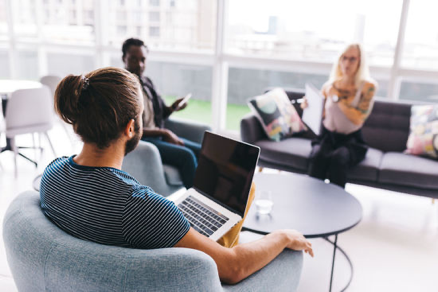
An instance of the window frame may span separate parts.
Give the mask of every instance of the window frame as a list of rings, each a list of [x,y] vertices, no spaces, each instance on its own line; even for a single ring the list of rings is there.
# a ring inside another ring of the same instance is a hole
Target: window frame
[[[326,74],[330,71],[332,64],[326,62],[310,61],[301,61],[262,56],[244,56],[224,52],[224,41],[226,34],[227,11],[229,0],[217,0],[216,37],[213,52],[192,52],[164,50],[154,50],[150,55],[150,60],[186,64],[195,64],[212,66],[213,73],[211,102],[212,106],[212,126],[214,130],[225,131],[228,83],[228,73],[229,67],[236,67],[253,69],[260,68],[279,71]],[[121,50],[110,45],[108,41],[108,27],[106,23],[108,16],[105,9],[105,0],[95,0],[95,31],[96,39],[94,45],[76,45],[51,43],[43,40],[40,31],[35,42],[18,39],[14,32],[14,23],[13,18],[18,11],[14,11],[15,7],[12,3],[13,0],[5,0],[8,29],[7,33],[8,39],[1,43],[8,48],[10,78],[18,78],[17,65],[17,48],[30,45],[37,47],[38,57],[38,71],[40,76],[47,75],[47,52],[68,52],[74,54],[94,55],[98,67],[109,66],[111,55]],[[370,66],[372,77],[389,81],[387,99],[397,100],[400,93],[401,81],[406,80],[428,80],[432,83],[438,83],[438,71],[403,68],[401,62],[404,40],[409,9],[410,0],[403,0],[393,66],[387,67]],[[37,24],[41,29],[42,21],[42,14],[44,10],[44,0],[35,0]],[[164,5],[160,0],[160,6]],[[154,6],[149,6],[153,10]]]

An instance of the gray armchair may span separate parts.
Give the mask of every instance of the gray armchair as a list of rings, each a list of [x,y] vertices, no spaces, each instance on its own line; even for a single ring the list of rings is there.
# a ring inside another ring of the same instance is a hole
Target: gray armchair
[[[19,195],[11,204],[6,213],[3,224],[3,237],[8,262],[16,285],[19,291],[30,291],[34,292],[45,291],[214,291],[295,291],[298,284],[302,267],[302,253],[285,250],[269,265],[236,285],[221,285],[215,262],[206,254],[196,250],[181,248],[171,248],[148,250],[134,249],[103,245],[78,239],[64,232],[45,217],[40,208],[39,194],[33,190]]]
[[[142,141],[141,140],[138,147],[131,153],[127,155],[124,161],[122,169],[132,175],[141,183],[149,186],[156,192],[164,196],[167,196],[183,187],[179,172],[175,167],[168,165],[162,165],[161,158],[159,151],[153,144]],[[204,132],[211,129],[209,126],[191,122],[181,121],[173,119],[168,119],[164,126],[179,136],[195,142],[202,143]]]
[[[211,257],[200,251],[184,248],[170,248],[147,250],[108,246],[78,239],[62,231],[45,216],[41,210],[38,192],[28,191],[19,195],[10,205],[5,215],[3,223],[3,237],[8,263],[16,285],[19,291],[177,291],[295,291],[298,285],[303,263],[303,253],[287,250],[283,251],[277,258],[264,268],[236,285],[222,285],[219,278],[216,264]],[[167,195],[182,187],[167,184],[160,156],[156,147],[148,142],[140,142],[138,148],[127,156],[123,167],[142,183],[150,186],[163,195]],[[201,141],[205,127],[194,125],[190,127],[183,127],[193,140]],[[172,121],[169,127],[179,128],[178,123]]]

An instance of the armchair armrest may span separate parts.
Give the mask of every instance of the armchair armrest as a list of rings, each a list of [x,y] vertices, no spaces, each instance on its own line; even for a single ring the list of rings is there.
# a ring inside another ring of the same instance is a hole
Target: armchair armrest
[[[183,186],[168,185],[166,181],[163,167],[160,154],[155,145],[144,141],[140,141],[136,149],[126,156],[123,163],[122,169],[134,177],[142,184],[151,187],[155,192],[164,196],[168,196],[181,188]]]
[[[254,144],[258,141],[263,139],[267,139],[267,137],[260,123],[257,119],[253,114],[247,114],[241,121],[240,125],[240,129],[241,137],[242,141],[252,144]]]
[[[239,283],[235,285],[223,285],[223,290],[227,292],[248,291],[256,292],[257,291],[296,291],[300,278],[303,265],[303,253],[286,249],[265,267]]]
[[[203,138],[205,130],[211,130],[210,126],[190,121],[184,121],[176,119],[167,119],[165,122],[165,127],[173,132],[177,135],[181,137],[185,138],[193,142],[202,143]]]

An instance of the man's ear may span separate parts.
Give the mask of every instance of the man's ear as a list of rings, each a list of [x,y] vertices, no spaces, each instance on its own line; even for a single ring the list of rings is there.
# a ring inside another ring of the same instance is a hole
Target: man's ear
[[[122,56],[122,61],[125,65],[126,64],[125,60],[126,56]]]
[[[131,138],[135,135],[135,120],[133,119],[131,119],[127,124],[124,130],[124,134],[130,139]]]

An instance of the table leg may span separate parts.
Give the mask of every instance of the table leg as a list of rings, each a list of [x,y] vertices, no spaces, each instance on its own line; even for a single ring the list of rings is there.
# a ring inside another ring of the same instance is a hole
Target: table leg
[[[6,111],[7,99],[7,95],[1,95],[2,103],[2,112],[4,118],[6,115]]]
[[[4,118],[6,115],[7,98],[8,97],[3,95],[1,96],[2,102],[2,112]],[[10,139],[6,137],[6,146],[0,149],[0,153],[5,152],[3,151],[8,151],[12,150]]]
[[[329,291],[331,292],[332,290],[333,275],[334,271],[335,258],[337,247],[337,242],[338,236],[336,233],[335,238],[335,240],[333,244],[334,246],[333,254],[332,265],[331,274],[330,283],[330,287]]]
[[[6,151],[13,151],[11,144],[11,139],[7,138],[6,139],[6,146],[2,148],[0,148],[0,153],[2,153]],[[35,161],[26,156],[19,152],[18,155],[24,158],[35,165],[36,168],[38,165],[39,164]],[[20,149],[31,148],[35,148],[33,147],[17,147]],[[41,149],[42,151],[42,148]]]
[[[35,165],[35,167],[38,167],[38,163],[35,161],[26,156],[21,153],[18,153],[18,155],[24,158]]]
[[[331,274],[330,285],[330,291],[332,290],[333,274],[334,270],[334,266],[336,250],[338,250],[343,254],[347,261],[350,267],[351,272],[349,281],[348,282],[344,288],[340,290],[341,292],[346,291],[350,284],[351,284],[354,273],[354,269],[351,260],[343,249],[337,245],[337,239],[338,235],[335,235],[335,241],[331,241],[331,240],[327,238],[322,238],[325,240],[330,243],[334,246],[333,258]]]
[[[6,139],[6,146],[2,148],[1,147],[0,153],[4,152],[5,151],[12,151],[11,143],[11,139],[7,138]]]

